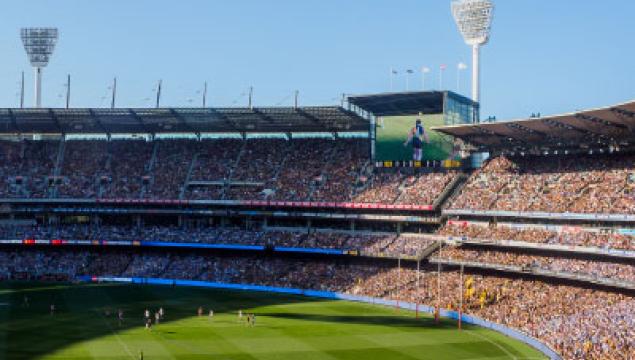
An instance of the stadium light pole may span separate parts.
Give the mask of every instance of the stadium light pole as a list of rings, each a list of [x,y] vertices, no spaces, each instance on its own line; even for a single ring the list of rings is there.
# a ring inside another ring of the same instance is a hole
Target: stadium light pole
[[[428,67],[422,67],[421,71],[422,75],[422,91],[425,91],[426,87],[426,75],[430,72],[430,68]]]
[[[447,65],[446,64],[442,64],[441,66],[440,64],[439,79],[439,90],[443,90],[443,74],[447,67]]]
[[[394,76],[398,74],[398,73],[395,69],[391,67],[390,70],[390,75],[389,73],[390,79],[390,92],[393,92],[394,86],[393,88],[394,82]]]
[[[58,28],[21,28],[21,39],[31,64],[34,68],[35,74],[35,102],[34,107],[41,108],[41,95],[42,69],[47,66],[55,48],[58,38]]]
[[[493,15],[494,5],[492,1],[488,0],[454,0],[451,5],[452,13],[458,28],[463,37],[465,42],[472,47],[472,100],[476,102],[480,102],[480,48],[488,42],[490,34]]]

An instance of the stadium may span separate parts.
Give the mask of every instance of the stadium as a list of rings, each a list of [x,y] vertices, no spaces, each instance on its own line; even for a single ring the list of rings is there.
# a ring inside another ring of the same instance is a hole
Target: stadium
[[[64,28],[27,27],[18,32],[35,73],[34,107],[24,106],[24,73],[20,86],[20,106],[0,108],[0,359],[618,359],[635,359],[635,100],[554,115],[537,115],[511,120],[481,119],[480,51],[489,41],[495,3],[489,0],[455,0],[446,4],[472,54],[472,94],[441,88],[345,94],[333,105],[299,104],[297,90],[292,106],[256,106],[251,87],[244,106],[208,106],[206,82],[201,107],[161,106],[162,82],[155,89],[154,107],[118,107],[116,78],[110,88],[109,107],[71,107],[71,75],[67,76],[65,106],[47,107],[41,86],[50,62],[63,61],[54,51],[64,37]]]

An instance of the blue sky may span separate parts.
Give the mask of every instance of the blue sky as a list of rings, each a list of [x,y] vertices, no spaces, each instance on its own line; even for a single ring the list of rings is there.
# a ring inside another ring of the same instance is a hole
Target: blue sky
[[[26,105],[32,104],[33,75],[19,39],[19,28],[27,26],[57,26],[60,30],[60,41],[51,62],[44,75],[44,106],[62,107],[66,74],[72,74],[72,105],[78,107],[108,106],[108,87],[114,75],[118,77],[118,105],[129,107],[152,106],[153,88],[158,79],[163,79],[163,104],[167,106],[199,105],[203,81],[209,81],[209,102],[216,106],[245,106],[247,89],[253,84],[255,91],[254,101],[256,106],[291,105],[293,91],[299,89],[301,105],[336,104],[342,93],[369,93],[389,91],[389,70],[392,66],[403,74],[406,69],[432,68],[426,83],[437,89],[439,64],[449,65],[444,77],[444,88],[456,90],[456,64],[462,60],[470,65],[470,50],[463,42],[451,17],[449,0],[172,0],[54,0],[5,1],[0,17],[0,107],[17,107],[20,72],[26,71]],[[482,116],[496,115],[500,119],[524,117],[533,112],[548,114],[617,103],[635,98],[635,49],[632,45],[635,34],[632,17],[635,12],[635,2],[631,0],[606,0],[599,2],[572,0],[494,0],[497,5],[491,40],[482,54]],[[463,72],[461,93],[469,93],[469,71]],[[405,75],[395,77],[395,90],[405,90]],[[421,76],[412,76],[411,89],[421,88]]]

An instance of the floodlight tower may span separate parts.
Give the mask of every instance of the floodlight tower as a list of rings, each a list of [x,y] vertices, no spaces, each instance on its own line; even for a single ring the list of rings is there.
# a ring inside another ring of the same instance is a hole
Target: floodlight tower
[[[452,13],[459,30],[468,45],[472,46],[473,59],[472,70],[472,97],[474,102],[480,102],[480,47],[488,42],[490,34],[491,25],[493,16],[494,4],[489,0],[454,0],[451,5]]]
[[[47,66],[58,39],[58,28],[23,28],[21,31],[21,38],[31,64],[35,70],[35,108],[41,108],[41,91],[42,69]]]

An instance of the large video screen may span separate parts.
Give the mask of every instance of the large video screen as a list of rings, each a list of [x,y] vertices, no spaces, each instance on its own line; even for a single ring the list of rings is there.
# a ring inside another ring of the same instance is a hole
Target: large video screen
[[[406,161],[417,160],[426,161],[435,160],[439,161],[449,159],[454,156],[454,139],[447,135],[430,130],[430,128],[445,125],[445,114],[435,114],[431,115],[424,115],[381,117],[376,120],[375,161]],[[416,123],[420,119],[420,126]],[[416,154],[420,149],[420,154]]]

